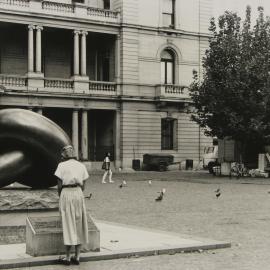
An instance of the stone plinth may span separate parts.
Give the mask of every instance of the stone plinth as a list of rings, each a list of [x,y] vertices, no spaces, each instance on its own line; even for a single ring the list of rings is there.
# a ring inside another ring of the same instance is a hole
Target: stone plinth
[[[65,247],[63,243],[63,235],[61,221],[59,216],[55,216],[51,217],[28,217],[26,221],[26,253],[32,256],[57,255],[65,253]],[[88,214],[88,227],[89,243],[83,246],[82,247],[82,251],[100,251],[100,232],[91,218]]]
[[[43,210],[58,209],[59,199],[56,189],[39,190],[27,189],[0,189],[0,211],[16,211]]]
[[[21,187],[16,187],[4,188],[0,189],[0,209],[1,213],[0,222],[0,245],[6,244],[25,243],[25,232],[26,220],[27,216],[54,216],[58,214],[59,197],[55,188],[44,190],[34,190],[29,188],[25,188]]]

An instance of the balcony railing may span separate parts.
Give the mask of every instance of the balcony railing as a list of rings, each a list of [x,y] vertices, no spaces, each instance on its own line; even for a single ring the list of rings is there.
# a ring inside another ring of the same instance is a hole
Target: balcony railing
[[[101,17],[117,19],[118,15],[118,12],[105,9],[96,8],[92,7],[88,7],[87,10],[87,14],[91,16]]]
[[[44,9],[61,13],[74,13],[75,10],[74,5],[70,4],[55,2],[47,1],[43,1],[42,4],[42,9]]]
[[[97,92],[109,94],[116,94],[116,83],[112,82],[108,82],[94,81],[89,81],[89,87],[90,93],[93,92]]]
[[[8,5],[20,7],[29,7],[29,0],[0,0],[0,4],[3,5]]]
[[[18,90],[22,89],[32,91],[33,87],[38,91],[55,92],[68,93],[81,94],[88,95],[86,94],[96,95],[113,96],[117,94],[117,84],[114,82],[92,81],[79,81],[79,86],[77,83],[78,81],[74,81],[74,79],[39,77],[40,78],[29,76],[30,77],[16,75],[12,75],[0,74],[0,86],[12,90]],[[82,88],[89,90],[81,92]],[[39,87],[36,87],[38,83]]]
[[[13,75],[0,74],[0,85],[8,86],[19,87],[23,87],[27,86],[27,78],[25,76]]]
[[[62,16],[71,17],[81,19],[92,20],[110,23],[119,23],[120,19],[119,12],[110,10],[97,8],[93,7],[90,7],[86,5],[77,3],[73,4],[65,3],[61,3],[56,1],[28,0],[0,0],[0,6],[1,10],[6,9],[8,13],[10,11],[15,12],[19,10],[26,12],[30,12],[32,14],[46,14],[50,15],[52,14]]]
[[[190,98],[189,91],[188,87],[180,85],[168,84],[164,84],[162,85],[157,85],[156,88],[156,97],[163,99],[161,98],[170,99],[168,98],[177,99],[188,99]]]
[[[51,78],[44,78],[44,87],[47,88],[53,88],[62,90],[72,90],[73,88],[73,80],[69,79],[65,79]]]

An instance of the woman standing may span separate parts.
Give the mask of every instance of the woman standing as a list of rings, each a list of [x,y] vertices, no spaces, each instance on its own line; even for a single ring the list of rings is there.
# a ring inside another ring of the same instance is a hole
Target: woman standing
[[[88,242],[88,227],[86,210],[83,192],[85,186],[85,182],[89,177],[86,167],[75,159],[73,147],[70,145],[63,148],[61,153],[63,161],[58,164],[55,174],[58,178],[58,193],[60,197],[59,202],[59,206],[62,223],[64,244],[66,248],[66,257],[62,259],[59,259],[61,264],[70,265],[72,263],[79,265],[80,261],[80,251],[81,245]],[[75,246],[75,256],[70,257],[71,246]]]
[[[110,154],[111,153],[107,152],[103,162],[103,166],[102,166],[105,171],[103,175],[102,182],[102,183],[106,183],[105,179],[106,179],[107,174],[109,173],[109,183],[114,183],[114,181],[112,181],[112,171],[110,167]]]

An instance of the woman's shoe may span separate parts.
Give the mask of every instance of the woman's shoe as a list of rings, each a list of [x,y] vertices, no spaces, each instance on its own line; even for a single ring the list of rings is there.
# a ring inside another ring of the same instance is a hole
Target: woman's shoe
[[[79,265],[80,263],[80,261],[74,256],[71,257],[71,262],[76,265]]]
[[[59,257],[58,262],[58,263],[63,265],[67,265],[67,266],[71,264],[71,261],[66,259],[65,257]]]

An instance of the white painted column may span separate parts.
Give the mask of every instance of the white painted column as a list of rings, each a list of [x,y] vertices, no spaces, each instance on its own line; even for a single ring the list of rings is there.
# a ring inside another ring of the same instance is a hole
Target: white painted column
[[[82,76],[86,76],[86,60],[87,54],[86,50],[87,46],[86,37],[88,33],[87,31],[82,31],[81,40],[81,74]]]
[[[121,133],[121,129],[120,122],[121,124],[120,117],[120,109],[117,109],[115,112],[115,124],[114,126],[115,130],[114,134],[115,134],[114,138],[115,144],[115,150],[114,148],[115,156],[115,167],[118,168],[122,166],[121,164],[120,147],[121,141],[120,143]]]
[[[121,62],[120,55],[120,35],[118,35],[116,36],[115,45],[115,79],[116,83],[119,83],[120,81],[120,64],[121,66],[120,60]]]
[[[81,140],[81,144],[82,158],[83,160],[87,160],[88,158],[88,112],[87,110],[83,110],[82,113],[81,123],[82,125]]]
[[[74,30],[74,75],[79,75],[79,35],[80,31],[76,30]]]
[[[41,32],[43,29],[43,27],[41,26],[36,26],[36,72],[41,73],[41,52],[42,48],[41,37]]]
[[[28,72],[34,72],[34,29],[35,29],[34,25],[28,25]]]
[[[72,143],[74,148],[75,156],[78,158],[79,139],[79,135],[78,120],[78,110],[73,110],[72,115]]]

